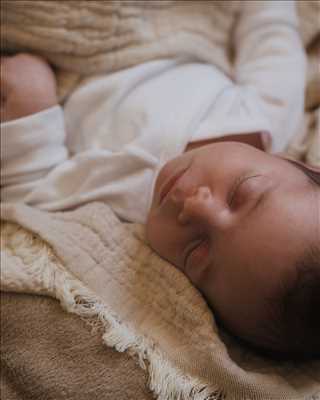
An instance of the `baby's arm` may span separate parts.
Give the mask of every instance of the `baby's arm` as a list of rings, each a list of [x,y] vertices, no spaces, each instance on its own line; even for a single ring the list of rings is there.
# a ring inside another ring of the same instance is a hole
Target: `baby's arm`
[[[241,13],[234,34],[234,39],[236,56],[235,63],[235,80],[237,84],[242,86],[257,95],[257,106],[270,123],[274,151],[283,148],[290,138],[300,129],[303,116],[304,104],[305,74],[305,55],[299,34],[295,5],[294,1],[253,1],[242,1]]]
[[[5,201],[20,201],[31,191],[54,166],[64,161],[67,157],[67,152],[64,143],[64,133],[63,112],[57,104],[56,83],[54,74],[47,62],[39,57],[28,54],[19,54],[13,57],[1,57],[1,199]]]
[[[148,196],[146,196],[146,187],[152,185],[154,163],[153,159],[146,161],[141,156],[141,149],[129,145],[124,151],[116,152],[101,148],[89,147],[69,158],[65,144],[64,114],[56,102],[54,77],[45,61],[28,55],[10,59],[21,62],[21,69],[12,74],[14,90],[5,92],[7,101],[12,94],[12,102],[3,105],[3,115],[6,120],[1,126],[1,202],[20,202],[46,210],[54,211],[72,208],[91,201],[102,201],[108,204],[118,216],[126,220],[143,222],[144,214],[148,204]],[[26,66],[27,62],[41,64],[31,71]],[[7,80],[9,75],[3,74],[2,79]],[[90,137],[91,131],[85,133]]]

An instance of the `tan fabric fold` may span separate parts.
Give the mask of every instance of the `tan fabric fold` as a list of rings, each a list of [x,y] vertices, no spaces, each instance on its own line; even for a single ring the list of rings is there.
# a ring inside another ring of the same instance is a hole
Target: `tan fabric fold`
[[[69,314],[63,311],[58,302],[48,297],[11,293],[1,293],[1,376],[0,391],[2,400],[136,400],[151,400],[155,398],[147,388],[147,377],[144,371],[137,367],[135,361],[127,353],[120,353],[109,347],[104,346],[101,340],[101,334],[100,330],[94,330],[80,318],[76,315]]]

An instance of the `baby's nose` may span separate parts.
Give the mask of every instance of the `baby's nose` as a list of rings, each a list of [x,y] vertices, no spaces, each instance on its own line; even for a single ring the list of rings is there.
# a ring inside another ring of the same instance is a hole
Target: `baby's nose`
[[[213,205],[213,199],[211,191],[207,186],[201,186],[196,189],[192,195],[186,196],[184,201],[182,210],[178,216],[179,223],[186,224],[194,220],[205,220],[208,216],[209,210]]]
[[[225,228],[229,222],[229,214],[227,209],[213,194],[208,186],[200,186],[190,195],[185,197],[182,209],[178,216],[178,221],[182,224],[194,223],[209,227]]]

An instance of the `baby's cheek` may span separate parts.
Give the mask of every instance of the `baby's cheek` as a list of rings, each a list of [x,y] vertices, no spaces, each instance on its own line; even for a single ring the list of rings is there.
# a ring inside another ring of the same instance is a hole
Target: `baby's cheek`
[[[164,221],[158,215],[154,216],[151,212],[147,218],[146,225],[146,239],[149,246],[161,257],[167,260],[170,260],[170,249],[168,243],[170,243],[170,235],[167,231],[164,225]]]
[[[203,279],[203,271],[201,271],[201,268],[197,268],[191,271],[185,271],[185,275],[188,277],[191,282],[201,293],[205,294],[204,292],[205,287]]]
[[[146,239],[148,244],[153,248],[156,243],[156,237],[157,239],[156,230],[156,221],[154,221],[154,219],[151,212],[150,212],[147,217],[145,230],[146,234]]]

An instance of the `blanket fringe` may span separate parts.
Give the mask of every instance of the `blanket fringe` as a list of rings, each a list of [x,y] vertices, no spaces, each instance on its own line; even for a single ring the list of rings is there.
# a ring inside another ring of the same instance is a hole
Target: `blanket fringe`
[[[76,314],[84,319],[96,328],[96,322],[102,326],[103,332],[102,340],[107,346],[115,348],[119,352],[127,352],[137,360],[140,367],[148,372],[149,376],[148,381],[148,386],[157,396],[158,400],[225,400],[226,396],[222,391],[217,388],[213,389],[193,378],[183,374],[175,369],[162,355],[151,340],[135,333],[133,328],[118,319],[116,315],[94,295],[77,280],[64,270],[55,271],[56,287],[56,295],[62,306],[67,311]]]
[[[12,223],[5,223],[2,230],[1,240],[2,254],[7,252],[23,261],[24,271],[35,276],[38,289],[43,287],[43,291],[37,292],[55,297],[66,311],[77,315],[93,327],[102,331],[102,338],[104,343],[120,352],[127,352],[136,359],[140,367],[148,372],[148,385],[151,391],[156,395],[158,400],[226,400],[226,395],[218,388],[209,387],[206,383],[200,381],[177,370],[162,354],[155,344],[149,339],[136,333],[133,327],[121,320],[96,296],[77,279],[64,269],[62,262],[57,258],[51,248],[47,245],[37,236]],[[21,291],[32,293],[26,285],[21,285]],[[7,281],[5,272],[2,276],[2,280]],[[18,253],[14,250],[18,248]],[[6,289],[5,285],[1,289]],[[10,285],[6,288],[10,290]]]

